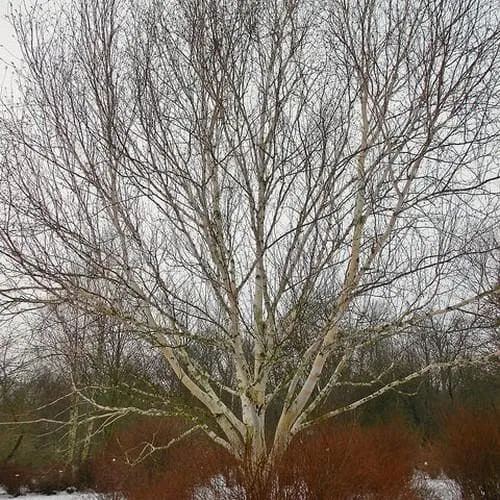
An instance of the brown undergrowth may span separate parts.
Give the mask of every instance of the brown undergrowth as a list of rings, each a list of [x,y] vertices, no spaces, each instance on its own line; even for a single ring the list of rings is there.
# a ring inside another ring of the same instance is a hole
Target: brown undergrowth
[[[48,495],[79,486],[78,478],[75,478],[70,468],[64,465],[56,464],[52,464],[42,468],[32,468],[6,462],[0,463],[0,485],[4,487],[8,494],[15,496],[25,492],[35,492]]]
[[[429,447],[429,454],[434,465],[434,472],[437,470],[460,484],[464,497],[470,499],[488,499],[500,498],[500,413],[494,407],[478,409],[462,408],[456,409],[446,415],[443,419],[442,432],[438,439]]]
[[[443,474],[459,483],[465,498],[478,499],[500,498],[500,429],[498,412],[493,407],[489,410],[453,409],[443,419],[433,441],[422,448],[418,435],[398,419],[382,424],[363,426],[356,423],[329,422],[305,431],[294,439],[285,455],[263,480],[250,481],[244,477],[235,460],[223,449],[215,445],[202,433],[194,433],[179,441],[172,441],[186,430],[186,423],[176,419],[142,419],[114,432],[88,463],[77,469],[54,464],[41,469],[34,469],[9,462],[0,463],[0,483],[12,496],[26,490],[48,493],[72,486],[82,489],[89,488],[116,497],[122,492],[129,500],[178,500],[216,498],[220,500],[327,500],[365,498],[376,499],[409,499],[418,497],[418,492],[410,490],[412,474],[416,468],[433,477]],[[151,446],[159,449],[150,455]],[[168,449],[161,448],[172,442]]]
[[[182,421],[174,419],[159,420],[147,419],[136,423],[122,431],[113,434],[104,448],[94,459],[91,466],[96,489],[101,492],[122,492],[128,500],[169,499],[188,500],[197,488],[209,483],[210,479],[219,474],[229,477],[231,469],[235,468],[235,462],[225,450],[215,445],[201,433],[194,434],[173,444],[166,449],[162,449],[183,432],[186,428]],[[148,455],[152,445],[158,449],[153,453]]]
[[[413,498],[410,485],[418,449],[418,441],[400,420],[365,428],[357,424],[345,425],[329,423],[303,434],[295,439],[279,467],[278,474],[281,490],[285,493],[291,491],[290,500],[295,497],[293,491],[303,492],[308,499],[320,500],[368,497],[373,499],[400,498]]]
[[[273,468],[266,482],[247,483],[246,491],[236,485],[244,483],[236,463],[227,452],[213,444],[202,435],[194,435],[164,451],[160,451],[132,467],[128,462],[139,456],[148,439],[154,438],[158,446],[168,442],[183,429],[181,424],[173,422],[159,426],[153,421],[138,424],[115,435],[94,463],[94,473],[99,491],[122,491],[128,500],[169,499],[190,499],[196,491],[199,498],[217,498],[221,500],[248,499],[292,500],[303,498],[318,500],[354,498],[367,495],[374,499],[414,498],[409,487],[419,441],[398,421],[366,428],[356,425],[325,424],[297,437],[279,464]]]

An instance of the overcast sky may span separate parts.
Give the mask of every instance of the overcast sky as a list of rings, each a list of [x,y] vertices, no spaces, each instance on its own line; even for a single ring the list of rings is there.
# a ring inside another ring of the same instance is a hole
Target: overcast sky
[[[7,15],[10,9],[9,4],[19,5],[20,0],[0,0],[0,80],[2,87],[6,86],[10,79],[12,72],[12,67],[19,55],[19,51],[15,39],[13,30],[6,18]]]
[[[18,51],[16,41],[15,43],[14,33],[6,17],[9,12],[9,0],[0,0],[0,53],[2,59],[9,58],[10,53],[17,55]],[[14,0],[14,4],[19,2]],[[12,59],[12,54],[11,54],[9,59]]]

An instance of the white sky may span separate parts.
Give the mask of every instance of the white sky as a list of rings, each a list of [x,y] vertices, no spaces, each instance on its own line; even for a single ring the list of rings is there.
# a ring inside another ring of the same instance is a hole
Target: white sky
[[[9,4],[11,4],[15,6],[20,4],[20,0],[0,0],[0,58],[3,59],[11,60],[19,54],[13,30],[9,22],[6,18],[10,10]]]
[[[6,18],[7,15],[10,11],[10,6],[19,6],[22,0],[0,0],[0,85],[3,90],[10,87],[13,70],[13,66],[19,57],[19,51],[13,30]]]

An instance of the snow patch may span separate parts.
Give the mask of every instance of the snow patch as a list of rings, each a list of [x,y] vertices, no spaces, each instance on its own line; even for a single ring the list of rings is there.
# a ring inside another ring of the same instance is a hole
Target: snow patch
[[[412,482],[414,490],[427,500],[463,500],[463,496],[459,484],[443,475],[437,478],[432,478],[428,475],[416,470]],[[233,484],[228,484],[225,478],[221,475],[217,475],[211,479],[208,485],[196,489],[193,495],[193,500],[220,500],[222,497],[225,500],[240,500],[245,498],[244,490],[241,486]],[[29,493],[17,498],[32,500],[45,500],[49,499],[62,500],[98,500],[106,497],[97,493],[66,493],[62,492],[54,495],[44,495]],[[13,497],[8,495],[0,486],[0,500],[5,500]]]
[[[39,500],[55,499],[58,500],[96,500],[98,497],[98,495],[94,493],[67,493],[61,492],[54,495],[45,495],[30,493],[16,497],[20,499]],[[6,493],[5,490],[0,487],[0,500],[15,498]]]
[[[225,500],[240,500],[246,497],[243,488],[238,485],[231,485],[227,484],[226,478],[220,474],[213,477],[210,481],[208,485],[196,488],[196,489],[193,495],[193,500],[218,500],[222,498]]]
[[[416,470],[412,482],[414,490],[419,493],[427,500],[463,500],[463,498],[460,486],[457,482],[442,475],[437,478],[431,478],[429,475]]]

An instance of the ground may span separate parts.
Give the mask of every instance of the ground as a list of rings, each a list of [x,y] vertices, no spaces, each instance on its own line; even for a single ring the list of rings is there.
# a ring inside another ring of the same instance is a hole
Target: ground
[[[459,487],[455,482],[443,477],[439,479],[431,479],[422,475],[415,475],[416,485],[425,488],[426,500],[462,500]],[[29,500],[92,500],[98,500],[99,496],[94,493],[59,493],[59,494],[47,496],[48,495],[30,494],[18,497]],[[11,498],[5,491],[0,488],[0,500]],[[204,491],[203,498],[207,498],[208,492]]]
[[[16,498],[22,499],[33,500],[45,500],[49,499],[58,500],[97,500],[97,495],[93,493],[59,493],[54,495],[28,494],[24,496],[20,496]],[[6,493],[0,487],[0,499],[5,500],[3,499],[14,498]]]

